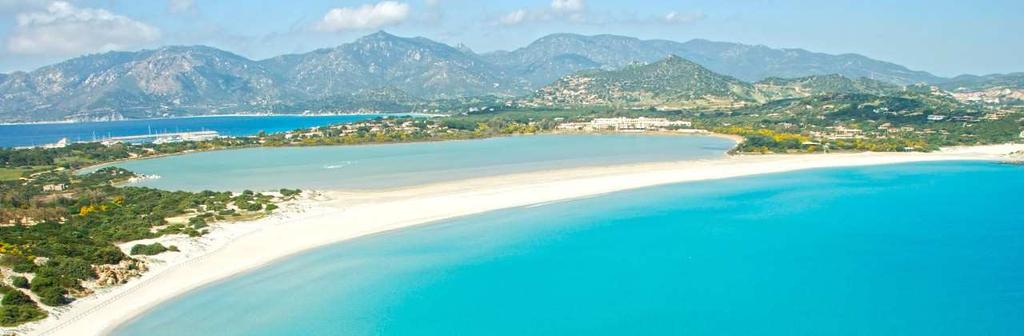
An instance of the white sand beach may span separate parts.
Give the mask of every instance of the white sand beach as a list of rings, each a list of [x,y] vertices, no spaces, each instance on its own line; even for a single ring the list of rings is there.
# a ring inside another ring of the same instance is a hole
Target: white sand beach
[[[204,285],[309,249],[367,235],[455,217],[495,210],[564,200],[656,185],[820,168],[859,166],[947,160],[1000,160],[1006,154],[1024,150],[1024,145],[991,146],[954,148],[934,153],[885,153],[734,156],[718,159],[578,168],[489,177],[380,191],[322,191],[319,197],[308,197],[285,206],[279,213],[255,222],[219,225],[209,236],[203,238],[201,248],[184,250],[174,259],[157,264],[144,276],[117,287],[78,301],[60,311],[59,315],[20,329],[28,334],[51,335],[91,335],[102,334],[164,301]]]

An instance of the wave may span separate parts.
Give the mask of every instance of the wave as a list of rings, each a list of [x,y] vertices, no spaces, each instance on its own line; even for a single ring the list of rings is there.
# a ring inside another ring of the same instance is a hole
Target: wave
[[[343,168],[351,165],[354,164],[354,161],[345,161],[343,162],[338,164],[326,165],[323,167],[326,169],[334,169]]]

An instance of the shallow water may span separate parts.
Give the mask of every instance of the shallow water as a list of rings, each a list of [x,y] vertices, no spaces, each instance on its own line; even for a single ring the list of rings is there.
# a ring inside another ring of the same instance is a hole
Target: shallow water
[[[806,171],[656,187],[546,205],[499,211],[361,238],[304,253],[193,292],[166,303],[115,331],[115,335],[665,335],[1024,335],[1024,217],[1021,212],[1024,167],[970,162],[915,164]]]
[[[142,174],[160,176],[137,185],[174,190],[273,190],[281,188],[324,189],[364,189],[396,187],[469,178],[561,168],[722,157],[734,144],[733,140],[704,136],[586,135],[542,135],[494,138],[478,140],[376,145],[248,149],[197,153],[146,160],[128,161],[115,165]]]

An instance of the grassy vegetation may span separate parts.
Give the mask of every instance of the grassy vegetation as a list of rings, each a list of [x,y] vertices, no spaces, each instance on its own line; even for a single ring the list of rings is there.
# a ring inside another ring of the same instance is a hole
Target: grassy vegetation
[[[175,252],[179,250],[177,247],[172,245],[170,246],[165,246],[159,243],[154,243],[150,244],[137,244],[132,247],[130,251],[130,255],[145,255],[150,256],[155,255],[169,251]]]
[[[4,296],[0,302],[0,326],[7,327],[17,326],[26,322],[34,321],[42,319],[46,317],[47,313],[38,307],[38,306],[29,296],[18,289],[4,285],[0,285],[0,293]]]
[[[9,181],[16,180],[20,179],[25,171],[19,168],[0,168],[0,181]]]
[[[48,170],[54,168],[51,166],[26,166],[22,167],[0,167],[0,182],[7,181],[15,181],[28,176],[32,174]]]
[[[29,289],[38,296],[40,304],[59,306],[73,301],[73,292],[86,292],[81,282],[97,278],[96,265],[118,265],[131,258],[116,247],[117,243],[158,237],[169,234],[203,235],[208,232],[208,222],[241,219],[264,215],[276,208],[274,197],[250,191],[237,194],[210,191],[196,192],[169,191],[147,188],[113,186],[137,175],[119,168],[104,168],[86,175],[73,175],[70,170],[53,170],[37,174],[26,180],[0,183],[0,222],[8,225],[0,227],[0,264],[18,273],[10,275],[10,282],[16,287]],[[35,313],[35,302],[25,303],[19,291],[6,294],[20,303],[0,306],[0,324],[13,325],[46,316]],[[178,249],[156,243],[132,247],[131,254],[152,255]],[[31,153],[15,153],[14,158],[47,162],[61,157],[41,149]],[[96,154],[79,148],[69,152],[73,157],[98,159]],[[169,223],[168,218],[188,218],[184,223]],[[51,185],[61,185],[60,190],[46,190]],[[32,273],[31,282],[25,277]]]

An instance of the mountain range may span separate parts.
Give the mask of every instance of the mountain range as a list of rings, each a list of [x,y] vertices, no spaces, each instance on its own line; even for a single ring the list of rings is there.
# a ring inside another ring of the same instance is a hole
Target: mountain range
[[[592,84],[607,86],[617,70],[647,70],[647,78],[622,87],[650,91],[652,83],[701,83],[701,92],[689,92],[685,89],[664,91],[664,97],[698,97],[708,102],[727,97],[728,104],[759,101],[773,96],[799,94],[798,85],[818,87],[815,83],[790,82],[774,92],[768,88],[794,78],[835,74],[847,78],[870,80],[871,90],[882,89],[882,82],[897,85],[917,83],[981,86],[1020,82],[1021,74],[944,78],[854,54],[832,55],[797,49],[782,49],[694,39],[684,43],[609,35],[588,36],[569,34],[551,34],[519,49],[478,54],[465,47],[454,47],[421,37],[409,38],[378,32],[337,47],[255,61],[217,48],[201,46],[175,46],[132,52],[112,52],[83,56],[28,72],[0,74],[0,122],[141,118],[222,113],[275,111],[299,113],[306,109],[385,109],[403,101],[409,103],[483,96],[517,97],[566,80],[566,75],[609,72]],[[674,65],[659,69],[638,67],[666,62]],[[667,81],[655,80],[663,74],[672,77]]]
[[[509,52],[496,52],[482,55],[491,62],[509,69],[515,74],[529,80],[535,85],[544,85],[566,74],[585,69],[602,68],[606,70],[620,68],[629,64],[653,62],[674,55],[690,60],[707,68],[712,71],[750,82],[772,77],[792,78],[816,75],[837,74],[851,78],[863,77],[898,84],[930,83],[941,82],[942,78],[920,71],[913,71],[896,64],[875,60],[856,54],[832,55],[812,52],[801,49],[775,49],[767,47],[696,39],[683,43],[664,40],[645,40],[629,37],[609,35],[584,36],[572,34],[554,34],[541,38],[525,47]]]

